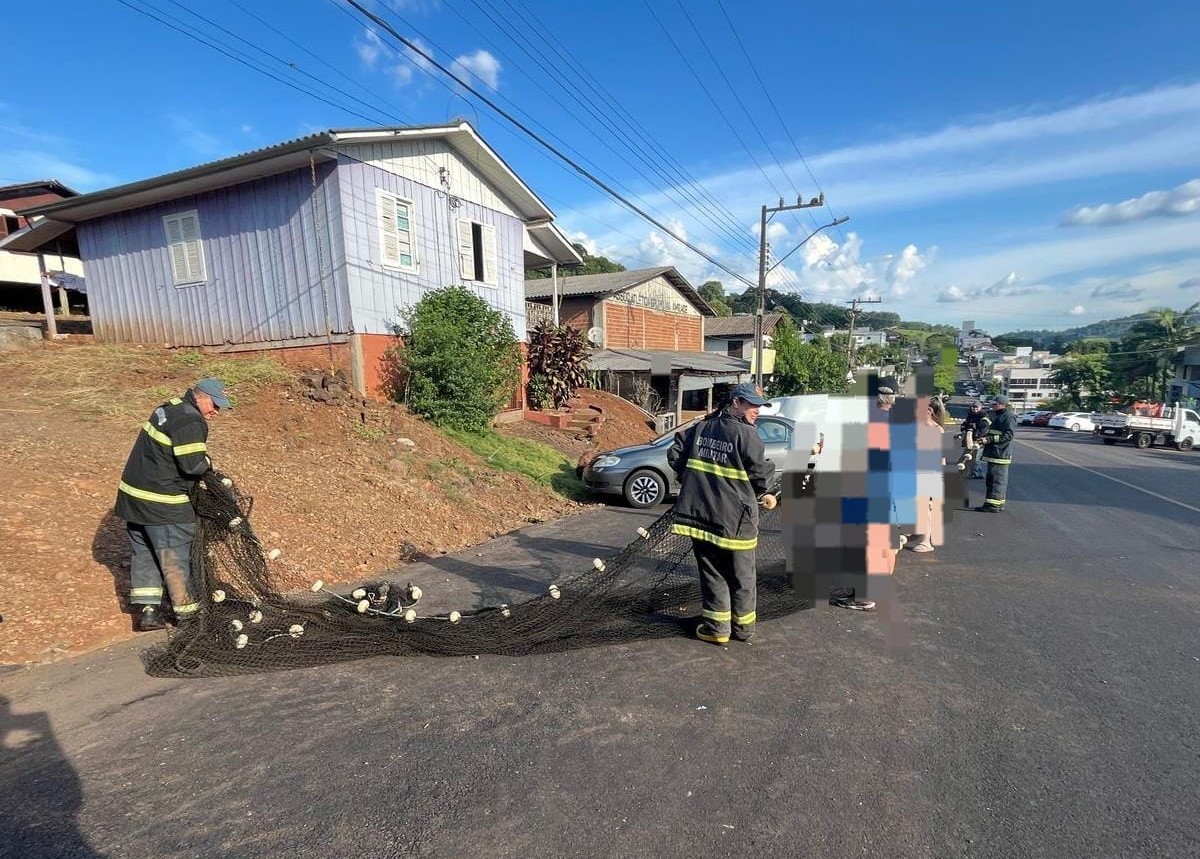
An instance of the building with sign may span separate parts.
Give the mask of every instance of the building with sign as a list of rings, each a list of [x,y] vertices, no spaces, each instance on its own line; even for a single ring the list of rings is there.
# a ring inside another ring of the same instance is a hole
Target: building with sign
[[[705,325],[716,313],[673,266],[628,271],[525,281],[526,301],[549,307],[551,319],[556,297],[559,320],[582,332],[594,348],[591,364],[601,386],[656,414],[680,420],[711,407],[725,385],[734,384],[750,371],[750,362],[741,357],[705,352]],[[529,320],[545,315],[526,313]]]

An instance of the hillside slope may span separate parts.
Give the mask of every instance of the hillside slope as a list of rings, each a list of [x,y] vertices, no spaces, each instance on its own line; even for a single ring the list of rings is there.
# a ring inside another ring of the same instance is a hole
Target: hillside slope
[[[319,404],[306,398],[296,376],[271,360],[220,360],[196,353],[112,346],[47,344],[44,349],[0,356],[0,518],[0,663],[52,659],[131,635],[131,618],[122,612],[129,554],[123,524],[111,512],[120,473],[140,425],[159,401],[182,392],[201,375],[214,374],[231,381],[237,407],[212,419],[209,446],[215,464],[255,497],[252,523],[265,544],[282,550],[281,566],[307,582],[319,577],[330,583],[356,581],[414,560],[469,546],[523,525],[574,513],[583,507],[526,476],[500,470],[400,407],[372,404],[365,408]],[[563,475],[573,472],[574,462],[563,458]]]

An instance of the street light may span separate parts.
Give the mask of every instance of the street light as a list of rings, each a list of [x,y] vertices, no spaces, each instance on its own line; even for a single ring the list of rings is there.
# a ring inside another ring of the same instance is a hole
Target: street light
[[[762,385],[764,357],[764,324],[766,276],[811,239],[823,230],[843,224],[849,220],[848,216],[841,217],[817,228],[767,270],[765,266],[767,207],[762,208],[762,219],[760,231],[759,303],[755,328],[755,345],[756,365],[755,380],[758,385]],[[820,198],[815,198],[807,205],[799,201],[795,207],[784,206],[781,199],[779,210],[786,210],[794,208],[807,208],[824,204],[823,193]]]

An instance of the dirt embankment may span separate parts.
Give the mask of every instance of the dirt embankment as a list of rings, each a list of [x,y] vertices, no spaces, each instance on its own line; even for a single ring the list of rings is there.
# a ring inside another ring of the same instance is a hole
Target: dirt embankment
[[[334,583],[358,580],[413,560],[468,546],[527,524],[577,512],[581,506],[523,476],[491,468],[481,458],[400,408],[373,404],[364,409],[311,402],[292,375],[271,361],[222,361],[198,354],[145,348],[48,344],[44,349],[0,355],[0,599],[0,664],[58,658],[130,635],[131,621],[122,610],[127,582],[128,547],[122,522],[111,515],[117,482],[140,425],[159,402],[182,392],[201,375],[217,371],[232,382],[237,407],[212,419],[209,444],[214,463],[255,496],[253,525],[266,545],[282,549],[284,563],[305,577]]]

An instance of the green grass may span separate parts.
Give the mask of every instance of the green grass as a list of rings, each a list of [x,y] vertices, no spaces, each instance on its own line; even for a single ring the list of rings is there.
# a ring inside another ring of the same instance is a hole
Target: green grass
[[[493,431],[481,433],[470,433],[447,428],[442,431],[450,438],[462,444],[484,459],[489,465],[500,470],[522,474],[536,482],[574,500],[582,500],[587,497],[586,486],[576,477],[574,466],[564,454],[548,446],[533,441],[503,436]]]
[[[181,351],[171,355],[168,360],[168,368],[175,372],[190,371],[199,377],[212,376],[232,386],[256,387],[267,384],[280,383],[290,378],[290,373],[279,361],[271,357],[262,357],[239,359],[221,357],[193,351]]]

